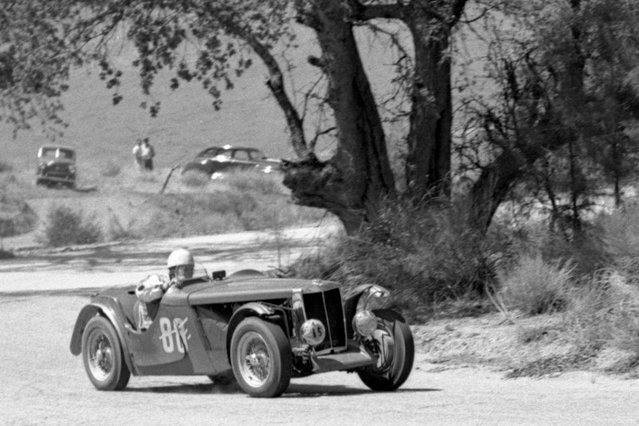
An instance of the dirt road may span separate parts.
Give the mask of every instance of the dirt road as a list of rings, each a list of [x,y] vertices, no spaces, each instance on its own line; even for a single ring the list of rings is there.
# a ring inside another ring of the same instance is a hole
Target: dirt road
[[[112,278],[114,283],[132,274],[140,274],[153,265],[145,261],[128,264],[124,258],[89,269],[91,255],[86,255],[82,263],[66,263],[43,259],[0,264],[0,324],[2,386],[0,390],[0,424],[85,424],[92,422],[107,424],[233,424],[246,423],[271,424],[628,424],[639,424],[639,380],[622,380],[584,373],[573,373],[550,379],[503,379],[503,374],[479,368],[446,368],[428,363],[424,346],[418,341],[415,368],[406,384],[395,393],[374,393],[361,384],[356,374],[332,373],[294,380],[282,398],[266,400],[249,398],[234,387],[215,386],[205,377],[133,377],[125,392],[97,392],[87,379],[80,359],[69,353],[69,341],[76,315],[86,301],[85,291],[74,288],[100,285]],[[247,256],[265,258],[272,255],[272,248],[261,255],[252,250]],[[218,265],[211,256],[211,267]],[[241,263],[242,256],[238,254],[235,259]]]

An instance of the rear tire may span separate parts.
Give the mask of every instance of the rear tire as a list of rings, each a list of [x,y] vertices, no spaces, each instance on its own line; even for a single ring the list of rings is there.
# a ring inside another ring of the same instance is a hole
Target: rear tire
[[[240,322],[232,336],[230,357],[234,375],[240,387],[248,394],[253,397],[279,397],[289,386],[292,370],[292,353],[289,341],[280,327],[255,317],[249,317]]]
[[[370,366],[358,371],[359,378],[371,389],[375,391],[393,391],[400,387],[407,379],[412,369],[414,358],[414,340],[410,329],[403,318],[396,312],[389,310],[378,310],[373,312],[378,318],[380,323],[376,332],[381,337],[391,337],[393,343],[389,351],[386,362],[381,365]]]
[[[115,329],[109,320],[100,316],[94,316],[87,324],[84,330],[82,338],[82,354],[85,370],[90,380],[98,390],[120,390],[125,388],[130,378],[130,372],[124,360],[122,349]]]

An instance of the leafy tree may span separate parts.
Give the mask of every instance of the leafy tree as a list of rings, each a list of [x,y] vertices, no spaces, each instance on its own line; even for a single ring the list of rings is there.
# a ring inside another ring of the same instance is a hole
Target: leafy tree
[[[608,2],[601,0],[560,0],[553,2],[509,2],[501,8],[504,14],[497,17],[501,23],[505,17],[516,26],[512,32],[499,28],[490,51],[491,72],[499,88],[494,99],[467,99],[466,108],[474,126],[481,128],[460,149],[468,164],[474,164],[479,174],[470,191],[468,211],[471,223],[481,229],[487,228],[497,207],[510,194],[512,189],[523,182],[536,183],[552,206],[553,219],[569,224],[572,231],[578,231],[582,221],[581,212],[592,205],[591,197],[599,192],[608,181],[614,183],[616,199],[620,199],[620,181],[636,168],[623,156],[636,152],[637,140],[628,130],[636,125],[639,115],[639,93],[635,78],[637,58],[639,54],[639,33],[635,24],[639,16],[639,6],[631,2]]]
[[[3,0],[0,4],[0,118],[13,127],[15,131],[31,127],[32,121],[39,121],[53,137],[59,132],[59,126],[63,124],[59,114],[62,108],[59,97],[68,87],[67,81],[71,65],[75,63],[78,58],[75,51],[66,43],[65,34],[74,18],[74,14],[67,3],[63,1],[32,0],[27,2],[16,0]]]
[[[415,65],[410,86],[412,102],[406,171],[410,190],[417,196],[428,194],[448,194],[450,186],[450,130],[452,119],[449,44],[452,30],[462,15],[467,0],[415,0],[410,2],[338,0],[301,0],[279,1],[236,0],[226,1],[183,0],[179,1],[143,0],[136,2],[113,0],[101,2],[61,0],[39,11],[38,20],[51,26],[54,38],[65,42],[57,47],[60,53],[72,52],[77,63],[89,60],[98,61],[102,68],[101,76],[114,92],[114,104],[122,99],[118,90],[121,75],[113,64],[108,40],[117,31],[124,31],[137,49],[142,90],[148,92],[157,73],[168,67],[176,71],[171,87],[178,88],[180,81],[197,79],[212,96],[216,107],[221,105],[221,88],[232,88],[234,78],[250,65],[254,53],[262,60],[270,74],[267,84],[284,112],[291,135],[291,141],[301,161],[287,164],[286,184],[291,188],[295,198],[302,204],[326,208],[340,217],[350,231],[357,229],[362,222],[374,218],[383,199],[396,196],[395,179],[391,171],[380,114],[361,60],[353,28],[376,19],[392,19],[404,22],[412,33],[415,50]],[[333,112],[338,143],[334,156],[325,162],[319,161],[313,152],[314,143],[306,141],[302,116],[286,92],[283,75],[274,53],[277,47],[289,45],[294,38],[293,19],[314,30],[322,53],[320,57],[309,58],[309,62],[319,67],[326,77],[328,89],[327,101]],[[191,41],[191,52],[195,51],[195,62],[183,52],[186,41]],[[144,105],[155,115],[159,105]],[[43,6],[36,0],[25,2],[34,7]],[[13,27],[26,24],[7,20]],[[68,73],[67,65],[59,64],[59,68]],[[59,25],[67,20],[74,25]]]

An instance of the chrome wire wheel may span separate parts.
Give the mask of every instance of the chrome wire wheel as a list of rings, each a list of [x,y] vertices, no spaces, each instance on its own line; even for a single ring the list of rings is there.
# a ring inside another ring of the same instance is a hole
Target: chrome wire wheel
[[[85,370],[90,380],[98,390],[120,390],[125,388],[130,378],[130,371],[123,358],[123,352],[114,325],[107,319],[100,316],[95,316],[88,321],[83,332],[82,341],[82,354]]]
[[[230,350],[231,354],[230,358],[234,376],[242,390],[253,397],[276,397],[281,395],[288,387],[293,368],[292,363],[292,353],[289,340],[282,329],[278,325],[268,322],[256,317],[248,317],[240,322],[232,334]]]
[[[238,350],[236,354],[238,357],[238,364],[241,375],[247,384],[252,387],[258,388],[262,386],[267,382],[272,370],[272,354],[269,350],[264,338],[257,332],[252,331],[244,334],[238,343]]]
[[[89,368],[93,376],[100,381],[105,381],[113,372],[114,360],[113,355],[114,351],[113,346],[108,336],[98,329],[94,329],[89,335],[87,339],[89,352]]]

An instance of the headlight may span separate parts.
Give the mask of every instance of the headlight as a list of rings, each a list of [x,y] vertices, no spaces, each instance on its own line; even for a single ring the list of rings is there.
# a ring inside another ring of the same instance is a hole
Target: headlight
[[[363,310],[356,313],[353,319],[353,326],[357,333],[363,337],[366,338],[372,335],[372,334],[377,328],[377,318],[371,311]]]
[[[326,336],[326,331],[324,326],[320,320],[314,319],[310,319],[301,324],[300,331],[300,336],[304,342],[312,346],[316,346],[323,342]]]

